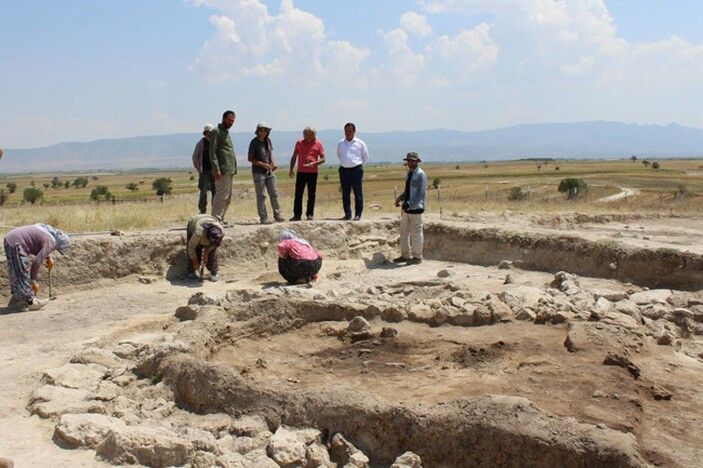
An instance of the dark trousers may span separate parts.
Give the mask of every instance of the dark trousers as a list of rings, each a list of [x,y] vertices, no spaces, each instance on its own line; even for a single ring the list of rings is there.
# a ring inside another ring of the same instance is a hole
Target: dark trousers
[[[213,274],[218,273],[219,271],[219,266],[217,248],[210,247],[210,251],[208,257],[206,265],[207,269]],[[196,256],[199,264],[202,262],[203,251],[206,247],[199,244],[196,248]],[[186,244],[189,242],[192,236],[193,232],[187,229],[187,235]],[[187,268],[188,273],[193,271],[193,267],[189,259],[188,261]]]
[[[350,196],[352,189],[354,193],[355,205],[355,217],[361,217],[363,210],[363,195],[362,191],[363,171],[362,165],[355,166],[357,167],[349,168],[339,167],[340,182],[342,191],[342,200],[345,218],[351,218],[351,203]]]
[[[296,260],[288,257],[284,258],[279,257],[278,262],[279,273],[290,283],[293,284],[300,282],[302,280],[309,282],[320,270],[322,263],[322,259],[320,258],[313,260]]]
[[[216,192],[214,175],[211,170],[203,170],[199,175],[198,181],[199,195],[199,201],[198,206],[200,214],[205,214],[207,211],[207,194],[209,190],[213,200]]]
[[[304,173],[298,172],[296,176],[295,195],[293,212],[295,218],[301,218],[302,212],[302,200],[304,191],[307,186],[308,196],[306,210],[306,216],[310,217],[314,216],[314,212],[316,192],[316,188],[318,173]]]

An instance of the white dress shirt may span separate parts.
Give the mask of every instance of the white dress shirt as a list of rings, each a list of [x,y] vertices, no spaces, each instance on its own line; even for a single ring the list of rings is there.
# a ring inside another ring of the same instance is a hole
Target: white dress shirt
[[[347,168],[351,168],[368,163],[369,155],[366,144],[360,139],[355,137],[350,141],[342,139],[338,145],[337,152],[337,156],[340,161],[340,166]]]

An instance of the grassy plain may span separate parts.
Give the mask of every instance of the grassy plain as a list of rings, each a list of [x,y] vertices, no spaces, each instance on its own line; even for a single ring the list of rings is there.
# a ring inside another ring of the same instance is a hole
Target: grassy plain
[[[594,213],[657,213],[665,215],[695,216],[703,214],[703,160],[663,160],[659,169],[646,167],[638,161],[573,161],[560,160],[547,162],[527,161],[479,163],[423,164],[430,183],[439,178],[440,190],[428,189],[428,212],[451,218],[479,212],[499,212],[510,211],[540,214],[571,212]],[[0,185],[9,196],[0,210],[0,223],[4,228],[44,221],[71,232],[97,232],[115,229],[126,231],[159,228],[182,227],[190,216],[197,212],[197,175],[183,171],[130,171],[89,174],[46,174],[0,175]],[[365,167],[364,189],[366,214],[397,212],[393,205],[394,194],[404,188],[405,169],[400,164]],[[316,218],[338,218],[341,214],[341,200],[336,166],[321,169],[318,185]],[[236,194],[229,216],[235,222],[257,222],[256,205],[250,170],[242,167],[235,179]],[[575,200],[569,200],[556,190],[560,180],[568,177],[582,178],[590,185],[589,191]],[[292,216],[294,180],[289,178],[287,169],[283,168],[277,173],[284,217]],[[63,182],[81,176],[87,177],[90,183],[84,188],[44,188],[56,176]],[[152,181],[160,177],[172,178],[173,194],[165,197],[162,203],[152,188]],[[105,185],[115,197],[115,203],[90,201],[90,192],[98,185]],[[22,201],[24,191],[33,182],[35,187],[44,191],[43,200],[33,205]],[[604,197],[620,193],[623,188],[633,189],[636,195],[611,202],[599,201]],[[520,187],[529,195],[522,201],[507,200],[512,187]],[[17,183],[16,193],[8,194],[7,183]],[[127,190],[128,183],[137,183],[138,191]]]

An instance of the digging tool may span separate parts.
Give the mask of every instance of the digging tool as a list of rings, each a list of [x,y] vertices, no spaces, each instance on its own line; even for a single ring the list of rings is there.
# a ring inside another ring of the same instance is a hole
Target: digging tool
[[[52,289],[52,280],[51,269],[48,269],[48,273],[49,291],[49,299],[51,300],[55,300],[56,298],[57,297],[53,296]]]

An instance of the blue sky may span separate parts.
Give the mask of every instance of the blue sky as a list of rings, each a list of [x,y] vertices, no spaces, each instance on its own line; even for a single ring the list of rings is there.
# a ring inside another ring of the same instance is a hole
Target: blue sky
[[[237,130],[253,129],[258,121],[267,121],[276,129],[295,130],[311,123],[319,128],[340,128],[348,119],[357,122],[360,132],[438,128],[477,130],[521,123],[598,120],[703,126],[703,30],[698,23],[703,16],[703,2],[688,0],[221,0],[22,1],[0,0],[0,148],[47,146],[58,142],[179,132],[197,132],[205,122],[215,123],[225,108],[238,111]]]

